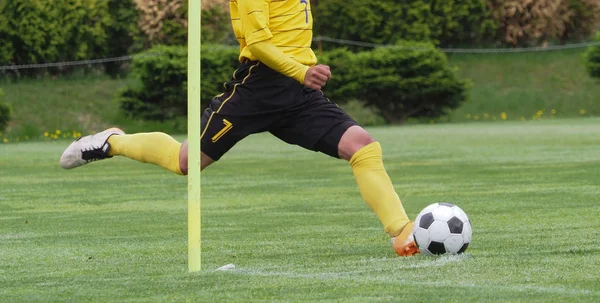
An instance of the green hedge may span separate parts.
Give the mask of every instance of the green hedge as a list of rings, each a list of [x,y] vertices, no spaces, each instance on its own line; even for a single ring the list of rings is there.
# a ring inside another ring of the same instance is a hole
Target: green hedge
[[[358,99],[364,101],[366,105],[376,109],[389,123],[400,123],[409,118],[424,117],[437,117],[458,106],[466,97],[468,85],[467,81],[457,79],[453,71],[448,65],[445,55],[430,44],[424,43],[401,42],[398,48],[383,48],[355,54],[344,50],[338,50],[322,55],[321,62],[331,65],[334,76],[324,89],[327,95],[336,102],[341,103],[351,99]],[[160,46],[151,49],[147,53],[160,53],[160,56],[141,56],[133,60],[133,70],[140,82],[139,86],[125,89],[118,97],[122,109],[133,117],[163,121],[187,115],[186,73],[187,59],[186,48],[181,46]],[[211,99],[223,90],[223,82],[228,81],[238,64],[238,48],[215,45],[202,45],[202,91],[201,100],[203,108],[207,106]]]
[[[0,61],[0,65],[43,63],[90,59],[113,56],[121,56],[142,48],[137,27],[138,14],[133,1],[111,0],[13,0],[0,3]],[[113,75],[118,74],[121,68],[120,64],[106,65],[109,73]],[[21,70],[29,74],[43,73],[45,70]],[[61,70],[51,70],[55,72],[61,72],[70,71],[69,67]]]
[[[106,54],[107,48],[108,36],[105,29],[110,25],[111,20],[106,0],[13,0],[6,2],[0,9],[0,64],[16,64],[39,63],[86,59]]]
[[[586,61],[586,67],[591,77],[600,78],[600,46],[596,45],[589,48],[585,55]],[[598,32],[595,37],[595,41],[600,42],[600,32]]]
[[[331,82],[324,89],[325,93],[336,102],[342,102],[352,97],[363,101],[365,105],[374,109],[389,123],[402,123],[411,118],[436,118],[444,115],[450,110],[456,108],[467,99],[470,82],[456,78],[455,71],[448,64],[446,55],[429,43],[407,42],[398,42],[397,47],[383,48],[378,48],[372,51],[353,53],[343,50],[337,50],[324,56],[323,61],[331,66],[333,75]]]
[[[187,115],[187,50],[185,46],[156,46],[133,59],[132,70],[134,74],[140,81],[139,86],[127,88],[120,93],[118,97],[122,109],[132,117],[153,120],[163,121]],[[222,83],[229,79],[239,63],[237,59],[239,48],[226,46],[203,44],[201,62],[202,67],[201,102],[204,109],[214,96],[220,93],[223,87]]]
[[[3,92],[0,88],[0,132],[2,132],[6,129],[11,118],[11,111],[9,106],[1,101],[1,100],[3,96]]]
[[[486,0],[435,0],[431,1],[421,0],[385,0],[375,1],[353,0],[329,0],[320,2],[312,9],[315,17],[315,34],[344,39],[384,44],[392,44],[402,40],[429,41],[443,46],[473,44],[486,40],[493,40],[496,25],[486,4]]]

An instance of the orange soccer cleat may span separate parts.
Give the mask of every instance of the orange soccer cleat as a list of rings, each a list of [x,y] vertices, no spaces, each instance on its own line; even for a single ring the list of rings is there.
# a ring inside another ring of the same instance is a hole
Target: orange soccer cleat
[[[400,234],[392,239],[392,244],[395,251],[399,256],[403,256],[405,257],[414,255],[420,253],[419,249],[414,239],[413,232],[414,223],[410,221],[404,228]]]

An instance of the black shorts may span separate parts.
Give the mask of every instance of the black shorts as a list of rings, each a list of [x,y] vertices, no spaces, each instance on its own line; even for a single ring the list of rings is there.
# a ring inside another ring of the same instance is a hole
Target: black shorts
[[[268,131],[280,139],[290,144],[298,145],[307,149],[327,154],[333,157],[338,157],[338,145],[341,137],[347,129],[357,123],[335,104],[325,97],[321,91],[306,88],[294,79],[285,76],[256,61],[250,61],[242,64],[235,72],[230,82],[225,83],[226,92],[214,98],[203,114],[201,120],[201,150],[214,160],[218,160],[239,141],[251,134]]]

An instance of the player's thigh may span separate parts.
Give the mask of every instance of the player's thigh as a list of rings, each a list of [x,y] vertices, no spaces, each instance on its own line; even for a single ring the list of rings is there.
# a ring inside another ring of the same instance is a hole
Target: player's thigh
[[[250,134],[248,127],[245,126],[242,120],[237,117],[227,115],[217,111],[212,107],[208,107],[202,115],[201,124],[201,151],[214,161],[217,161],[238,142]]]
[[[338,146],[344,134],[349,128],[358,124],[346,113],[334,103],[323,96],[321,92],[316,91],[308,92],[308,99],[305,105],[297,111],[288,114],[282,123],[276,125],[268,131],[280,139],[290,144],[298,145],[310,150],[323,153],[336,158],[340,157]]]
[[[265,131],[270,123],[275,119],[273,115],[263,115],[260,113],[261,109],[261,104],[243,94],[237,93],[235,95],[229,96],[225,95],[214,98],[210,105],[204,112],[201,119],[201,151],[214,162],[218,160],[236,144],[248,135]]]

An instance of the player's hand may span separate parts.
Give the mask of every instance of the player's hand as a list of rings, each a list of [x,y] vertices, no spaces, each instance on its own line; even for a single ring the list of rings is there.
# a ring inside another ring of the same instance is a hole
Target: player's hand
[[[305,78],[304,85],[309,88],[319,90],[324,87],[327,82],[331,77],[330,66],[320,64],[315,66],[310,67],[306,73]]]

